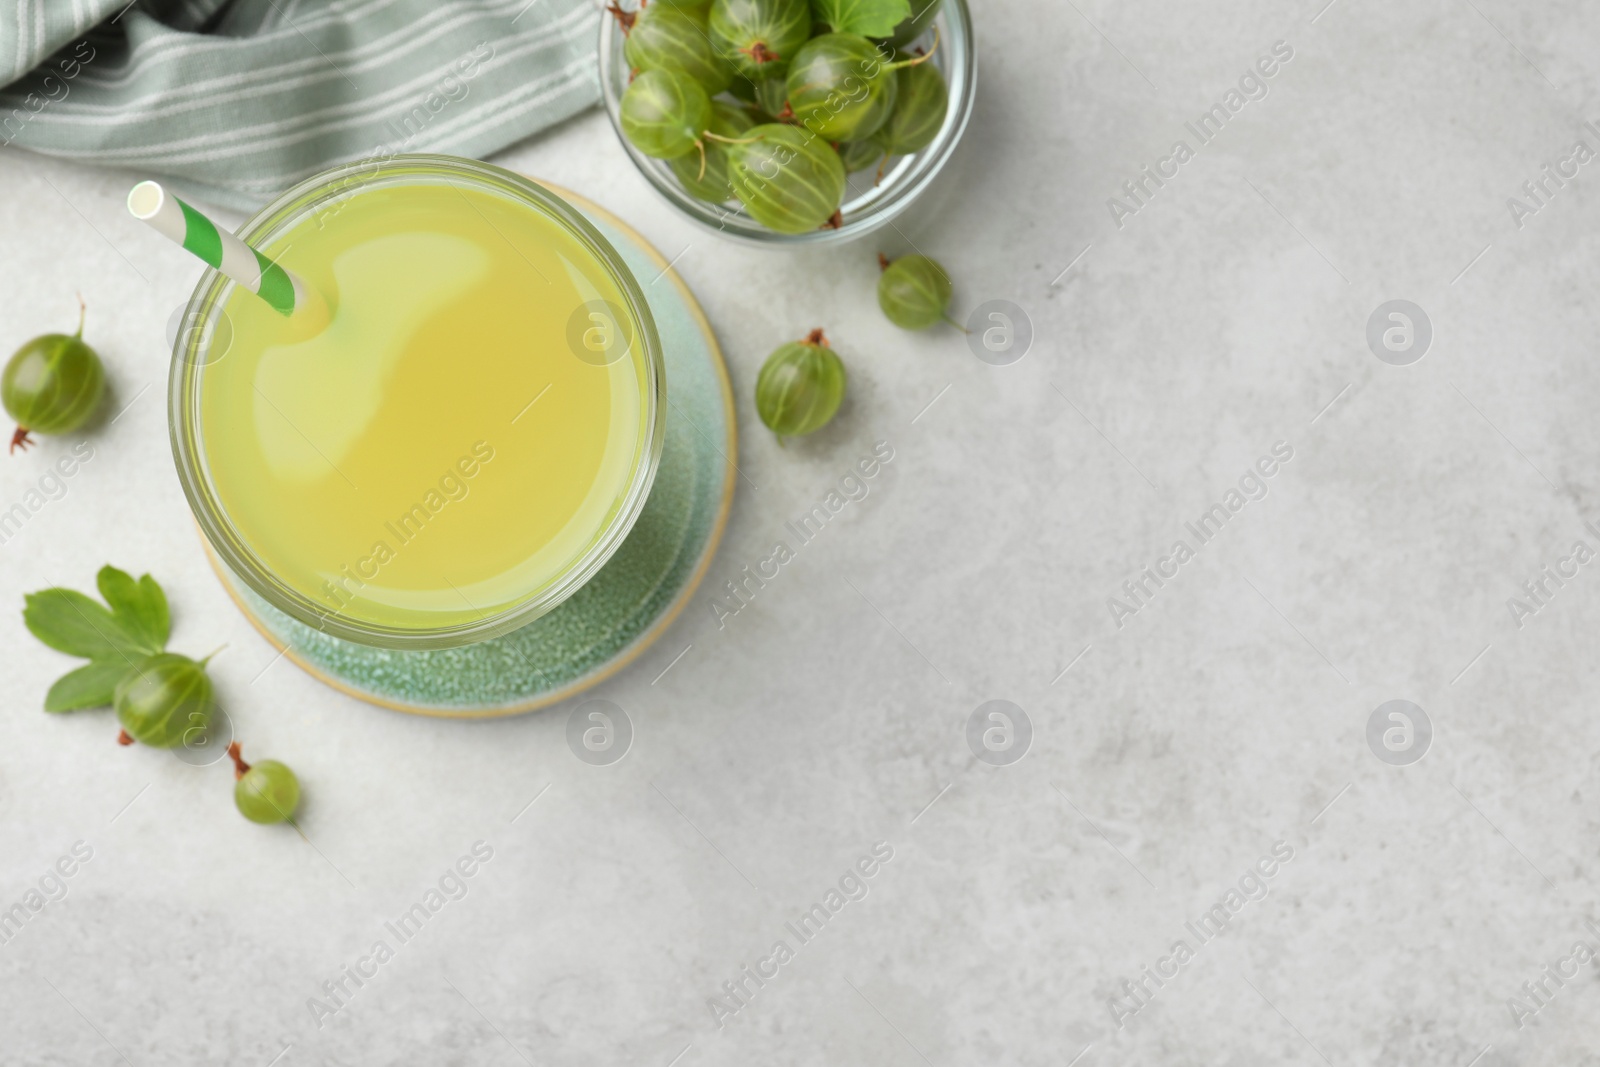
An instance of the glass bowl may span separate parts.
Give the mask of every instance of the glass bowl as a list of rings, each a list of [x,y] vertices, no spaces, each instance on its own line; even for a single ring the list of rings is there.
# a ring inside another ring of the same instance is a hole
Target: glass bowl
[[[578,590],[616,552],[640,513],[659,465],[664,439],[665,363],[655,323],[639,285],[618,252],[580,212],[552,192],[519,175],[478,161],[435,155],[402,155],[347,163],[306,180],[267,205],[238,231],[239,238],[270,255],[299,224],[331,218],[344,202],[369,190],[421,184],[439,184],[476,190],[534,212],[563,232],[602,274],[613,280],[635,332],[625,357],[635,365],[641,385],[642,432],[629,465],[631,473],[600,523],[551,579],[507,604],[426,628],[385,625],[330,608],[275,574],[227,512],[208,463],[202,424],[201,386],[207,366],[226,358],[233,327],[224,309],[238,285],[215,270],[206,270],[191,297],[174,344],[169,385],[169,427],[179,479],[202,532],[230,572],[277,609],[332,636],[368,646],[408,650],[457,647],[503,635],[550,611]]]
[[[912,155],[892,158],[880,182],[874,185],[875,172],[870,170],[850,175],[841,211],[843,223],[838,229],[825,228],[800,234],[783,234],[768,229],[747,215],[735,200],[718,205],[695,198],[682,188],[667,161],[648,157],[638,151],[620,132],[620,98],[627,87],[631,73],[623,55],[624,36],[617,19],[603,19],[599,44],[600,77],[607,114],[625,151],[653,188],[679,211],[708,229],[742,242],[766,246],[835,243],[848,241],[875,231],[902,213],[936,178],[966,130],[975,98],[976,70],[975,43],[967,0],[944,0],[933,28],[906,47],[930,47],[935,28],[940,38],[931,62],[941,70],[949,91],[949,105],[943,125],[928,147]],[[624,9],[636,9],[637,0],[623,0]]]

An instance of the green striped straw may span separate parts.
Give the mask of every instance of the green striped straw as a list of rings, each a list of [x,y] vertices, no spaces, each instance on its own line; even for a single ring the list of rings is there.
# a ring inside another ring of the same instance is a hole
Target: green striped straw
[[[213,222],[191,206],[172,195],[155,181],[141,181],[129,192],[127,203],[130,213],[240,285],[255,293],[285,316],[303,315],[309,308],[323,306],[320,296],[303,281]]]

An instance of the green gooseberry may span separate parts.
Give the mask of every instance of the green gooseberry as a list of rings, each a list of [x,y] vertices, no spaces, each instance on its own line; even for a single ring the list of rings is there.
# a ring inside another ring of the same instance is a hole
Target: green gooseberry
[[[920,63],[897,70],[898,98],[892,114],[873,138],[890,155],[907,155],[921,150],[931,144],[944,122],[948,107],[948,92],[942,73],[930,63]]]
[[[754,102],[766,114],[773,116],[784,114],[787,104],[788,93],[787,84],[788,63],[780,62],[770,65],[770,74],[754,83]]]
[[[880,253],[879,262],[882,269],[878,286],[878,301],[884,313],[895,325],[908,330],[926,329],[942,320],[948,321],[947,310],[952,294],[952,285],[948,274],[937,261],[922,255],[909,255],[891,262]]]
[[[797,122],[828,141],[862,140],[872,136],[888,119],[896,104],[898,85],[894,72],[899,64],[887,62],[888,57],[866,38],[855,34],[831,33],[812,39],[796,54],[790,66],[786,86],[789,105]]]
[[[765,76],[770,63],[790,60],[794,54],[811,36],[812,26],[810,0],[713,0],[707,25],[713,43],[738,72],[754,82]]]
[[[740,143],[729,145],[729,175],[735,193],[749,215],[764,226],[781,233],[800,234],[828,224],[841,225],[839,214],[846,186],[846,173],[837,153],[825,140],[791,125],[774,123],[757,126],[747,132]]]
[[[704,17],[708,12],[712,0],[651,0],[652,4],[658,6]]]
[[[705,13],[680,10],[664,5],[658,0],[640,11],[627,29],[624,56],[630,67],[638,71],[675,70],[698,81],[710,96],[728,89],[734,77],[733,69],[713,47],[707,34]]]
[[[0,377],[0,402],[18,424],[10,443],[10,452],[33,443],[29,433],[60,434],[79,428],[91,417],[104,392],[105,372],[97,352],[81,339],[86,309],[80,296],[80,322],[76,335],[44,334],[25,343],[11,357]]]
[[[910,0],[913,11],[911,16],[899,24],[889,41],[890,45],[897,48],[904,47],[920,37],[934,22],[942,5],[942,0]]]
[[[840,159],[847,173],[854,173],[867,170],[880,163],[887,154],[883,146],[878,143],[876,139],[872,140],[843,142],[838,147]]]
[[[620,122],[624,136],[645,155],[657,158],[670,159],[688,154],[703,145],[702,134],[710,124],[712,115],[710,99],[703,87],[691,77],[678,71],[657,69],[641,72],[624,93],[620,106]]]
[[[843,363],[829,345],[822,329],[815,329],[802,341],[782,345],[770,355],[759,372],[755,394],[757,411],[764,424],[780,438],[810,434],[828,423],[838,410],[846,391],[847,375]]]
[[[114,706],[123,730],[124,745],[136,741],[156,748],[175,748],[186,740],[204,736],[209,728],[214,707],[212,686],[205,669],[205,659],[198,662],[179,654],[162,652],[146,658],[122,679],[115,688]]]
[[[722,203],[734,198],[734,191],[729,178],[728,147],[716,138],[732,141],[740,138],[758,123],[747,108],[722,100],[714,100],[708,132],[715,136],[705,147],[704,163],[693,154],[678,157],[669,161],[669,165],[685,189],[697,198],[713,203]]]
[[[234,741],[227,750],[234,762],[236,779],[234,795],[237,809],[250,821],[260,824],[271,824],[291,820],[299,802],[300,792],[298,780],[292,770],[277,760],[262,760],[252,765],[244,761],[240,744]]]

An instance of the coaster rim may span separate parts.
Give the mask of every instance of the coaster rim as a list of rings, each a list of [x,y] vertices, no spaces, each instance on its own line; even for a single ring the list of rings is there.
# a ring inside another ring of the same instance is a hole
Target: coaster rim
[[[735,400],[724,354],[703,308],[668,260],[634,228],[607,209],[563,186],[526,176],[585,211],[600,217],[633,239],[645,256],[663,269],[703,333],[721,389],[726,425],[724,448],[725,465],[723,490],[709,537],[693,572],[669,605],[638,637],[593,672],[550,692],[521,703],[502,706],[455,709],[406,703],[360,690],[304,659],[267,627],[241,596],[209,541],[196,523],[196,530],[211,567],[228,596],[251,626],[282,656],[315,680],[361,702],[406,714],[445,719],[496,719],[531,713],[562,702],[607,681],[642,656],[680,616],[701,585],[719,548],[729,520],[736,483],[737,455],[737,428]]]

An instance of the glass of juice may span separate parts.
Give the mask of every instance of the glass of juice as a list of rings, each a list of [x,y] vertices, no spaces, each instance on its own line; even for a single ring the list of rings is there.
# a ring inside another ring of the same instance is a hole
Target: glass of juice
[[[472,160],[416,155],[350,163],[299,184],[256,215],[238,236],[316,289],[327,310],[287,317],[216,271],[208,271],[194,292],[174,351],[169,400],[171,433],[179,477],[204,534],[228,569],[269,604],[326,633],[364,645],[435,650],[503,635],[554,608],[591,577],[620,545],[644,504],[662,451],[665,378],[660,342],[641,289],[616,251],[573,206],[522,176]]]

